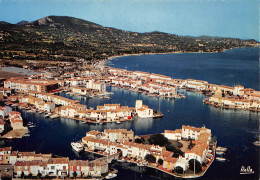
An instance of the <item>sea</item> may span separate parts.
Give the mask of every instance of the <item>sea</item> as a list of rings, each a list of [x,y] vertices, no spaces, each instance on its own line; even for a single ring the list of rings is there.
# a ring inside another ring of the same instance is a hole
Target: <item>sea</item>
[[[230,180],[245,179],[259,179],[259,147],[252,144],[257,140],[260,134],[259,126],[260,118],[260,113],[240,110],[228,109],[220,108],[208,105],[202,102],[206,96],[202,94],[183,90],[178,91],[186,95],[186,98],[178,99],[169,99],[158,97],[151,97],[144,94],[127,90],[121,88],[108,86],[106,90],[115,93],[110,95],[111,99],[93,98],[88,98],[64,93],[60,93],[61,96],[77,100],[89,107],[94,107],[108,103],[118,103],[131,107],[135,107],[135,101],[139,99],[143,100],[143,103],[156,110],[160,110],[165,116],[156,119],[148,118],[143,119],[138,118],[133,121],[119,124],[114,123],[102,124],[84,124],[75,120],[64,118],[53,119],[45,118],[42,114],[34,113],[30,113],[23,110],[17,109],[28,122],[32,122],[37,126],[34,128],[30,128],[30,136],[12,140],[2,140],[0,146],[12,146],[14,150],[25,151],[34,151],[37,153],[50,153],[60,156],[67,156],[71,159],[81,159],[90,160],[97,157],[92,154],[86,153],[79,154],[73,151],[70,144],[73,141],[77,141],[84,137],[88,131],[121,128],[132,129],[136,135],[140,135],[162,133],[166,129],[170,130],[179,129],[184,125],[200,127],[205,126],[212,130],[212,135],[217,137],[218,145],[228,149],[222,157],[228,160],[224,162],[220,162],[215,160],[204,176],[197,179],[217,179],[221,180],[226,179]],[[259,90],[259,48],[236,48],[220,53],[180,53],[149,55],[127,56],[111,59],[106,62],[107,66],[135,71],[142,71],[166,75],[178,79],[195,79],[208,81],[210,83],[232,86],[238,85],[242,85],[246,88],[251,88]],[[118,162],[111,165],[119,170],[118,175],[115,179],[131,180],[136,179],[143,179],[147,180],[160,179],[176,179],[174,177],[154,169],[136,166]],[[255,173],[249,174],[240,174],[241,167],[250,168]]]

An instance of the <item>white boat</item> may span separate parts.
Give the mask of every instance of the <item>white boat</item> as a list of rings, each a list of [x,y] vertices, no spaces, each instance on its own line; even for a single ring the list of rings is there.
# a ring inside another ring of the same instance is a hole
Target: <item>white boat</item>
[[[219,155],[223,155],[225,153],[222,151],[217,151],[216,154]]]
[[[228,149],[224,147],[220,147],[220,146],[216,148],[216,151],[220,151],[224,152]]]
[[[81,143],[77,142],[71,142],[71,145],[74,150],[78,152],[82,151],[83,149],[83,147]]]
[[[47,118],[51,116],[48,114],[43,115]]]
[[[256,146],[260,146],[260,140],[258,141],[253,142],[254,145]]]
[[[59,115],[55,114],[53,115],[51,115],[50,118],[54,119],[59,117]]]
[[[121,159],[116,161],[120,162],[126,162],[126,160],[124,159]]]
[[[37,127],[35,126],[37,125],[32,125],[34,124],[28,126],[31,128]]]
[[[117,175],[118,174],[110,173],[104,178],[109,179],[111,179],[116,177]]]
[[[24,135],[24,137],[29,137],[31,135],[27,133],[27,134]]]
[[[120,121],[116,121],[117,124],[121,124],[121,122]]]
[[[226,161],[226,158],[220,157],[216,157],[216,160],[221,161]]]
[[[7,136],[9,137],[6,137],[6,139],[13,139],[15,138],[11,136]]]

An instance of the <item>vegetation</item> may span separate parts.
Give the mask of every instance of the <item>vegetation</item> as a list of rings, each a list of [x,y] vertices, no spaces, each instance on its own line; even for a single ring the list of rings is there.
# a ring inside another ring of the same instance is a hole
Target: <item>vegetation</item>
[[[4,22],[0,22],[0,58],[9,59],[17,59],[21,60],[25,59],[36,60],[42,60],[75,61],[79,58],[83,58],[86,60],[105,59],[108,57],[116,55],[140,53],[163,53],[179,51],[200,52],[219,52],[229,48],[250,46],[258,42],[254,40],[244,40],[232,38],[210,37],[205,36],[199,37],[178,36],[173,34],[169,34],[160,32],[140,33],[125,31],[101,26],[97,24],[80,19],[62,16],[49,16],[33,22],[28,22],[24,21],[17,24],[11,24]]]
[[[162,159],[158,159],[158,164],[161,165],[163,164],[163,160]]]
[[[155,163],[156,162],[156,158],[151,154],[148,154],[145,156],[145,160],[149,162],[150,163]]]
[[[154,134],[150,136],[148,140],[149,142],[149,144],[159,145],[160,146],[164,146],[170,143],[169,142],[168,140],[164,135],[160,134]]]
[[[180,143],[176,146],[175,146],[170,142],[169,141],[166,137],[161,134],[153,134],[155,135],[151,135],[148,140],[149,144],[160,145],[158,146],[163,146],[167,149],[166,150],[174,152],[173,157],[178,157],[183,155],[183,153],[179,148],[178,150],[178,146],[180,146],[182,145],[179,145]]]
[[[137,138],[136,140],[135,138],[135,143],[139,143],[140,144],[144,142],[139,138]]]
[[[184,172],[183,168],[179,166],[177,166],[173,171],[174,174],[175,172],[179,174],[183,174]]]

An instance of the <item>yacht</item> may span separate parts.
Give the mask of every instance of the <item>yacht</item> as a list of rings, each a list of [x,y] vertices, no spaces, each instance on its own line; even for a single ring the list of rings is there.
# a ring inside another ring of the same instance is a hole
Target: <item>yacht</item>
[[[222,161],[226,161],[226,158],[220,157],[216,157],[216,160],[224,162]]]
[[[109,179],[111,179],[117,176],[118,175],[114,173],[110,173],[104,178]]]
[[[59,117],[59,115],[55,114],[53,115],[51,115],[50,118],[54,119]]]
[[[224,147],[220,147],[220,146],[216,148],[217,153],[219,151],[224,152],[228,149]]]
[[[256,141],[252,143],[256,146],[260,146],[260,140]]]
[[[77,142],[71,142],[71,145],[74,150],[78,152],[82,151],[83,149],[83,147],[81,143]]]
[[[223,155],[225,153],[222,151],[217,151],[216,154],[219,155]]]
[[[119,159],[116,161],[121,162],[126,162],[126,160],[124,159]]]

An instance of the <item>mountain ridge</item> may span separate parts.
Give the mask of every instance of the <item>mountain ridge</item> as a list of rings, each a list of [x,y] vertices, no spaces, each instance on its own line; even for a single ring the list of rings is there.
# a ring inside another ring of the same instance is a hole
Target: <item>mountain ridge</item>
[[[183,36],[157,31],[141,33],[115,29],[117,28],[105,27],[100,25],[86,20],[67,16],[47,16],[45,17],[31,22],[25,21],[21,21],[20,24],[0,23],[0,31],[9,34],[8,36],[3,36],[0,42],[0,50],[21,50],[36,54],[43,54],[43,58],[50,58],[50,55],[59,55],[80,57],[89,60],[106,58],[110,56],[126,54],[149,53],[163,53],[180,51],[189,52],[218,52],[235,47],[243,47],[250,46],[258,42],[254,40],[244,40],[236,38],[229,38],[205,36],[196,37],[188,36]]]

